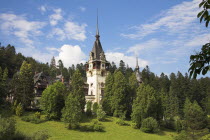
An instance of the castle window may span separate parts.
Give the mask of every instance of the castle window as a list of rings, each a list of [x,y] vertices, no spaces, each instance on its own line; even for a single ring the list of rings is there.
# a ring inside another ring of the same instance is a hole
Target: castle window
[[[104,67],[104,64],[102,64],[102,67]]]
[[[101,86],[102,87],[104,87],[104,83],[102,81]]]
[[[104,76],[104,71],[102,71],[101,74],[101,76]]]
[[[93,91],[91,91],[91,95],[93,95]]]
[[[91,88],[93,85],[93,83],[91,83]]]

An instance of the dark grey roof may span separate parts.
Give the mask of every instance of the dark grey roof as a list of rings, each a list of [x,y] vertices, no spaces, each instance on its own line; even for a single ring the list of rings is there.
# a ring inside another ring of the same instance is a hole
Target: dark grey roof
[[[99,35],[96,35],[96,39],[93,46],[92,51],[93,55],[93,59],[101,60],[100,59],[100,53],[104,53],[102,46],[100,42],[99,36],[100,37]]]

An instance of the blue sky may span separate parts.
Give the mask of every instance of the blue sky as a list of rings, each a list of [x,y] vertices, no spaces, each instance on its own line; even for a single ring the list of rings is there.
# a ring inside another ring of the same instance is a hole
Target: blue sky
[[[210,40],[210,35],[209,28],[204,28],[204,23],[200,24],[196,17],[199,10],[198,5],[201,0],[155,0],[151,1],[139,0],[53,0],[1,0],[0,11],[0,42],[5,46],[10,43],[15,46],[17,51],[27,56],[31,56],[41,62],[49,62],[54,55],[57,60],[61,59],[66,67],[82,62],[87,61],[95,39],[97,7],[99,12],[99,29],[101,37],[101,42],[108,61],[114,61],[117,65],[121,59],[127,64],[134,68],[136,56],[138,56],[141,70],[148,64],[150,69],[158,75],[162,72],[166,74],[179,71],[183,73],[187,72],[189,65],[189,56],[200,50],[201,46]],[[210,76],[209,74],[205,76]]]

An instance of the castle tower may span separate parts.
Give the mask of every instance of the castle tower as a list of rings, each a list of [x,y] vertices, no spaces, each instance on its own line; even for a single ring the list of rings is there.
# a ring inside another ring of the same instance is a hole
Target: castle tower
[[[140,84],[144,81],[142,81],[142,77],[140,73],[140,69],[138,63],[138,57],[136,57],[136,66],[135,70],[136,78],[139,84]]]
[[[93,46],[92,50],[90,53],[88,62],[86,64],[86,70],[87,82],[88,90],[85,97],[87,101],[90,101],[100,103],[104,93],[105,82],[106,76],[107,76],[110,63],[107,61],[101,44],[100,39],[99,31],[98,26],[98,15],[97,18],[96,37],[95,35],[96,39]]]

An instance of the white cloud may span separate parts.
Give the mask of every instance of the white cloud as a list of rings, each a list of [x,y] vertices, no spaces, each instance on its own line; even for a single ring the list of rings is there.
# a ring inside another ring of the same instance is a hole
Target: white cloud
[[[59,8],[53,10],[55,13],[49,16],[51,26],[52,25],[53,26],[57,25],[58,22],[63,19],[62,12],[63,11]]]
[[[43,5],[38,8],[42,13],[45,13],[47,10],[46,6]]]
[[[140,53],[154,49],[157,49],[163,47],[163,45],[164,43],[156,39],[152,39],[145,42],[141,43],[140,43],[130,47],[129,48],[127,52],[130,53],[132,52],[133,53],[136,55],[138,55]]]
[[[61,40],[67,39],[71,40],[84,41],[86,38],[86,31],[85,29],[87,25],[85,24],[83,24],[79,25],[78,23],[70,21],[69,21],[65,22],[65,23],[63,28],[54,28],[50,34],[47,36],[52,38],[54,36],[59,37],[56,39]]]
[[[86,10],[86,8],[82,6],[79,7],[79,8],[81,12],[85,12]]]
[[[35,47],[25,47],[21,48],[17,47],[16,50],[17,48],[17,52],[21,52],[24,56],[32,57],[36,60],[40,62],[45,63],[50,62],[51,58],[53,57],[53,53],[44,52],[40,50]]]
[[[106,54],[105,52],[106,58],[111,64],[111,62],[115,62],[116,65],[119,65],[121,59],[122,60],[126,63],[124,64],[126,64],[130,65],[128,66],[134,68],[136,67],[136,57],[134,56],[128,56],[122,53],[116,52],[107,52]],[[138,62],[139,66],[143,68],[144,67],[149,64],[149,62],[145,60],[141,59],[138,59]]]
[[[197,22],[196,16],[200,9],[198,7],[199,2],[200,4],[200,0],[192,0],[194,1],[183,2],[163,12],[160,18],[151,23],[139,25],[140,26],[134,26],[133,29],[136,29],[136,33],[126,34],[125,33],[121,34],[124,37],[134,39],[140,39],[146,36],[159,31],[164,31],[168,33],[184,33],[187,28],[187,30],[191,29],[194,30],[196,25],[195,22]]]
[[[33,21],[29,21],[24,17],[26,16],[12,14],[6,13],[2,13],[4,14],[0,14],[0,23],[1,21],[0,27],[3,32],[9,35],[13,35],[17,37],[21,42],[25,43],[25,45],[30,46],[32,46],[34,43],[35,42],[31,39],[34,38],[34,37],[42,34],[41,30],[46,24],[43,22]]]
[[[67,38],[70,39],[78,40],[83,41],[87,38],[86,37],[85,32],[86,34],[85,27],[87,26],[86,24],[78,25],[78,24],[74,22],[69,21],[65,23],[65,25],[64,29],[66,32]]]
[[[84,53],[81,49],[80,46],[76,45],[75,46],[71,45],[64,45],[58,50],[60,50],[59,55],[55,57],[56,60],[59,61],[57,60],[62,60],[63,63],[65,67],[69,67],[73,64],[75,65],[81,63],[83,63],[87,61],[86,59],[86,55]]]

